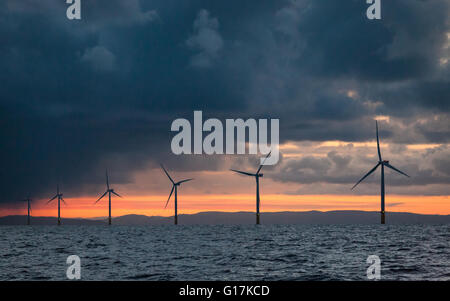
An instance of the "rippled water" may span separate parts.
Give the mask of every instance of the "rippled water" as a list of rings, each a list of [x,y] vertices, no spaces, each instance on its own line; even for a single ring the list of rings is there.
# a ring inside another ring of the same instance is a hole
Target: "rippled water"
[[[109,226],[6,226],[0,227],[0,280],[66,280],[67,256],[74,254],[81,258],[81,275],[83,280],[366,280],[367,260],[368,255],[378,255],[381,260],[381,277],[385,280],[450,280],[450,226],[375,225],[367,226],[304,226],[290,225],[263,226],[149,226],[145,227]]]

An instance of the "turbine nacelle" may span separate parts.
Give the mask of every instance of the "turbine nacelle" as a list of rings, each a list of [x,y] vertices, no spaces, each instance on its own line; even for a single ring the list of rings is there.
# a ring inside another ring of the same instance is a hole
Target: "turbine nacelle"
[[[47,204],[51,203],[53,200],[58,199],[58,205],[60,200],[65,204],[66,204],[63,198],[63,193],[60,193],[59,190],[59,186],[57,186],[57,194],[48,201]],[[31,202],[31,199],[30,200]]]
[[[379,161],[380,164],[389,164],[389,160],[382,160],[384,161]]]
[[[107,188],[105,192],[100,196],[94,204],[94,205],[99,202],[102,198],[109,194],[109,199],[111,202],[111,194],[113,194],[121,198],[122,198],[122,196],[115,192],[114,189],[110,188],[109,184],[109,180],[107,170],[106,173],[106,184]]]

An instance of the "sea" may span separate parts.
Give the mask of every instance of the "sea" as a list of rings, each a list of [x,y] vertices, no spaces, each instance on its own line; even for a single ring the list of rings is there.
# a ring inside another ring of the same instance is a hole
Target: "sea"
[[[186,226],[182,225],[150,226],[0,226],[0,280],[67,280],[66,272],[73,262],[66,263],[69,255],[79,256],[81,280],[235,280],[244,281],[275,280],[316,281],[339,280],[368,280],[368,269],[373,272],[373,264],[379,263],[380,280],[450,280],[450,225],[304,225]],[[380,259],[377,263],[372,255]]]

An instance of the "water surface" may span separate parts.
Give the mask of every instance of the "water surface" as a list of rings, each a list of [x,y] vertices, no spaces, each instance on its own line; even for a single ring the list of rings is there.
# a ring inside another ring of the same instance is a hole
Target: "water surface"
[[[66,280],[66,260],[69,255],[78,255],[81,259],[81,275],[83,280],[367,280],[366,271],[369,265],[365,262],[369,255],[378,255],[381,260],[381,277],[385,280],[450,280],[450,225],[364,225],[314,226],[292,225],[230,226],[110,226],[0,226],[0,280]]]

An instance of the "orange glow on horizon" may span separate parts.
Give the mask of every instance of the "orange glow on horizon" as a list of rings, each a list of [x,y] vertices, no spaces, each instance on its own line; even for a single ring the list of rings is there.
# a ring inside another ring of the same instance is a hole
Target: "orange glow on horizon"
[[[262,196],[261,205],[261,212],[292,211],[309,211],[314,210],[323,211],[346,210],[380,211],[380,197],[376,195],[365,196],[343,195],[293,195],[267,194]],[[207,211],[237,212],[242,211],[255,211],[255,195],[245,194],[246,195],[234,194],[232,195],[180,195],[178,201],[178,208],[179,214],[190,214]],[[164,210],[167,195],[153,196],[128,196],[122,199],[114,198],[112,202],[112,216],[118,216],[132,214],[152,216],[173,216],[173,198]],[[439,214],[443,215],[450,214],[450,207],[449,196],[420,196],[388,195],[386,201],[386,211],[391,212],[406,212],[426,214]],[[61,203],[61,218],[85,218],[104,217],[108,215],[108,203],[106,199],[93,206],[93,198],[66,198],[67,206]],[[45,205],[45,200],[38,200],[33,207],[32,216],[57,216],[57,204]],[[13,215],[26,215],[26,208],[8,208],[4,206],[0,210],[0,216]]]

